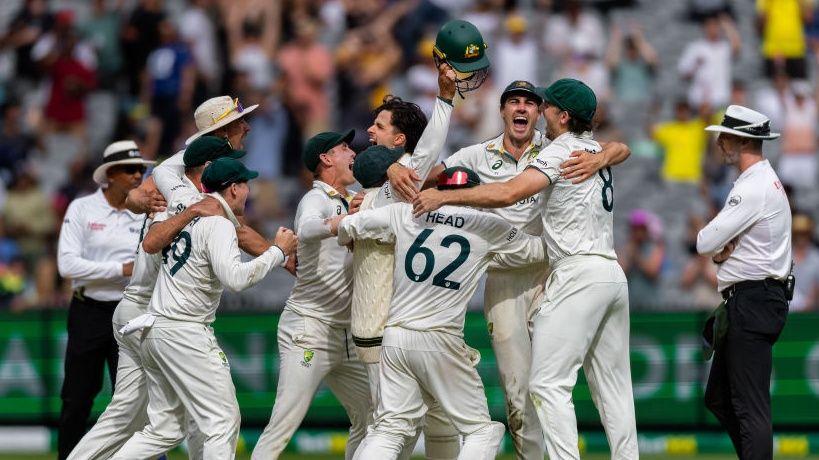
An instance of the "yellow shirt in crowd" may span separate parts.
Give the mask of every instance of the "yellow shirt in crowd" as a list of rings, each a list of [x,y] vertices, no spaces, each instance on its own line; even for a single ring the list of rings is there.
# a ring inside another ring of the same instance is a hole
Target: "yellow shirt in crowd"
[[[757,12],[767,17],[763,35],[762,50],[764,57],[769,58],[780,56],[787,58],[795,58],[804,56],[806,48],[800,4],[800,0],[757,0]]]
[[[664,160],[662,170],[664,179],[669,181],[699,183],[702,177],[702,161],[706,149],[707,133],[704,129],[707,124],[702,120],[698,118],[685,121],[672,121],[660,124],[654,129],[654,138],[664,151]]]

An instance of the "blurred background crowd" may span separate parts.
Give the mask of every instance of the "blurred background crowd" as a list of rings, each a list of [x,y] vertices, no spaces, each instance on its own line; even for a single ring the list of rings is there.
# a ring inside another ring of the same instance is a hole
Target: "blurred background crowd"
[[[262,104],[249,118],[245,164],[260,172],[247,213],[254,226],[271,237],[279,225],[292,226],[295,205],[312,181],[300,162],[303,140],[322,130],[358,129],[354,147],[363,148],[374,109],[388,93],[416,102],[429,114],[438,88],[431,52],[438,27],[452,17],[471,21],[483,32],[492,64],[488,82],[457,103],[443,158],[461,147],[494,137],[503,130],[498,110],[501,90],[517,78],[544,85],[564,76],[582,79],[594,89],[599,99],[595,138],[625,142],[633,150],[629,160],[615,169],[615,235],[619,258],[628,275],[632,310],[671,310],[712,309],[719,301],[713,262],[695,253],[696,233],[722,206],[734,179],[703,127],[720,119],[727,104],[748,105],[768,115],[781,140],[765,143],[766,153],[792,197],[796,291],[791,310],[819,309],[819,251],[816,244],[819,199],[817,73],[819,58],[819,5],[809,0],[588,0],[3,0],[0,4],[0,309],[65,308],[70,292],[55,267],[57,233],[69,201],[96,190],[90,176],[108,142],[135,139],[146,157],[162,160],[182,148],[186,137],[196,131],[192,112],[204,99],[228,93],[245,105]],[[252,290],[224,297],[223,308],[280,309],[292,285],[292,277],[280,272]]]

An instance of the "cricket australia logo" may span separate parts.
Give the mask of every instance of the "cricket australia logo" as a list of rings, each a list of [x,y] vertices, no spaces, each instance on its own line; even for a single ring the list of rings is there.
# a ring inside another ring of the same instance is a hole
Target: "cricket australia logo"
[[[311,366],[311,362],[314,356],[314,351],[310,350],[304,350],[303,359],[304,360],[300,364],[305,367],[309,367]]]
[[[223,351],[219,351],[218,355],[222,362],[222,365],[227,368],[231,367],[230,366],[226,356],[224,352]]]
[[[469,44],[466,48],[464,54],[464,58],[469,58],[478,57],[480,54],[480,49],[477,45],[473,44]]]

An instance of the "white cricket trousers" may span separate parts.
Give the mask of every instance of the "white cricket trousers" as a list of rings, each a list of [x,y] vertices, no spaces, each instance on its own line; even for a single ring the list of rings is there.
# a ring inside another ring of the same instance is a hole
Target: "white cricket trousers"
[[[579,459],[577,425],[572,396],[578,372],[582,366],[609,442],[612,460],[639,459],[629,356],[629,310],[626,278],[617,261],[597,256],[573,256],[561,260],[554,264],[546,285],[543,304],[535,317],[531,374],[529,388],[546,440],[550,460]]]
[[[484,299],[484,310],[501,381],[505,393],[507,422],[517,460],[543,460],[545,453],[544,437],[528,390],[532,352],[532,333],[534,316],[542,301],[544,284],[549,271],[548,264],[544,263],[515,269],[492,269],[487,271]]]
[[[374,426],[356,454],[355,460],[390,460],[397,459],[405,442],[414,436],[421,420],[432,401],[438,401],[464,440],[458,459],[465,460],[495,459],[505,430],[503,425],[490,419],[483,384],[469,357],[469,353],[463,338],[440,332],[415,331],[397,327],[387,327],[384,333],[379,380],[379,400]]]
[[[185,438],[186,412],[198,426],[202,442],[202,458],[206,460],[229,460],[234,459],[240,424],[240,414],[227,358],[218,345],[213,329],[205,324],[170,320],[159,316],[154,325],[144,333],[141,355],[147,377],[148,389],[148,405],[147,409],[149,424],[141,431],[134,434],[112,459],[119,460],[153,459],[179,444]]]
[[[332,327],[314,318],[303,316],[285,307],[278,324],[279,376],[275,402],[270,420],[261,435],[252,453],[252,460],[269,460],[278,458],[301,423],[321,383],[325,382],[347,412],[351,423],[345,458],[349,460],[366,434],[366,426],[372,419],[372,406],[367,375],[364,365],[357,357],[349,329]]]

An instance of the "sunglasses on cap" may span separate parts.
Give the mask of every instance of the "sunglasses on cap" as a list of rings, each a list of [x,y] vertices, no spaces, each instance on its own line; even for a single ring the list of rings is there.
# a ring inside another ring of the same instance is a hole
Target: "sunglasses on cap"
[[[229,108],[218,117],[214,121],[214,123],[218,122],[225,118],[230,114],[235,111],[238,113],[242,113],[244,110],[243,106],[238,98],[234,98],[232,107]]]

